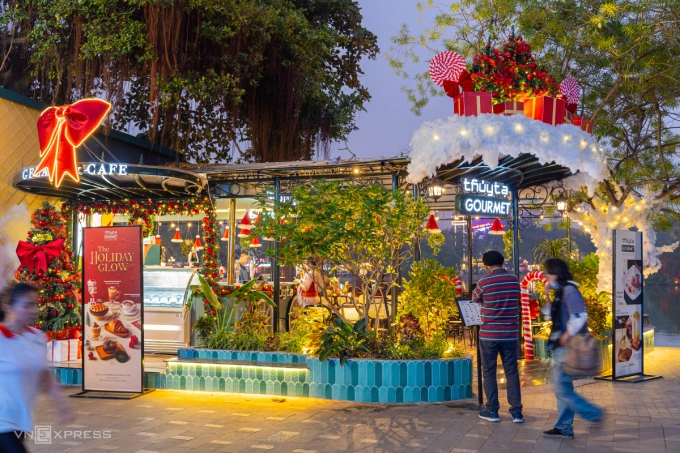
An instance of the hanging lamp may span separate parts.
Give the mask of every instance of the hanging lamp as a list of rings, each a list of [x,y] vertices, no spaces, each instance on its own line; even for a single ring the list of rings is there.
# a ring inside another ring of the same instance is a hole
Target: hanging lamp
[[[200,240],[200,235],[196,235],[194,246],[197,251],[199,250],[203,250],[203,247]]]
[[[436,221],[434,214],[430,214],[430,215],[427,221],[425,228],[429,233],[440,233],[441,231]]]
[[[493,235],[501,235],[505,234],[504,229],[503,231],[503,226],[499,218],[496,218],[494,221],[492,226],[488,234]]]
[[[250,216],[248,211],[247,210],[242,220],[236,226],[240,229],[248,229],[252,228],[252,223],[250,219]]]
[[[180,233],[180,229],[176,227],[175,232],[175,233],[172,239],[171,238],[171,242],[175,243],[179,243],[183,242],[183,240]]]
[[[257,235],[253,240],[249,246],[251,248],[258,248],[262,246],[262,245],[259,241]]]
[[[220,239],[222,241],[228,241],[229,239],[229,231],[228,227],[226,228],[224,233]]]
[[[238,233],[238,237],[240,238],[244,238],[249,237],[251,232],[250,229],[243,229],[242,231]]]

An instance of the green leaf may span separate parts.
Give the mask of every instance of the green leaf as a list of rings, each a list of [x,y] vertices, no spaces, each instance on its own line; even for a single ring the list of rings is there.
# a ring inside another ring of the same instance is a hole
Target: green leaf
[[[222,304],[218,300],[217,296],[210,285],[201,274],[197,274],[198,276],[202,292],[209,304],[213,309],[218,310],[222,308]]]

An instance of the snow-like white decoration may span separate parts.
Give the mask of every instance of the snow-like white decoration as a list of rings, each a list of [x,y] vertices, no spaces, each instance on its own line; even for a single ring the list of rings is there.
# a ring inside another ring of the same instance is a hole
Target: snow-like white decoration
[[[508,116],[492,114],[484,114],[477,116],[452,116],[448,118],[425,122],[412,135],[410,143],[411,150],[407,181],[411,183],[418,183],[427,177],[435,175],[438,167],[451,163],[461,158],[469,162],[481,155],[485,164],[494,170],[497,166],[501,156],[517,156],[524,153],[533,154],[541,164],[555,163],[570,169],[575,174],[562,182],[566,190],[579,190],[584,187],[593,195],[597,184],[605,180],[609,174],[604,150],[591,135],[572,125],[553,126],[521,115]],[[646,276],[656,273],[661,267],[659,254],[676,250],[680,242],[665,247],[656,247],[656,233],[651,222],[651,215],[666,206],[666,201],[651,193],[640,197],[629,195],[621,207],[609,206],[608,201],[595,197],[593,201],[595,209],[580,209],[570,214],[574,221],[579,223],[590,236],[600,258],[598,280],[600,290],[612,291],[612,230],[617,229],[629,229],[635,227],[643,233],[643,255]]]
[[[581,172],[583,185],[592,193],[596,185],[607,177],[608,173],[604,151],[593,137],[579,128],[569,124],[554,126],[520,115],[507,116],[492,114],[482,114],[478,116],[464,116],[454,115],[447,118],[424,122],[412,135],[410,142],[411,149],[407,180],[411,183],[417,183],[429,176],[435,175],[437,168],[462,158],[471,162],[477,155],[482,157],[486,165],[493,169],[498,166],[499,158],[505,156],[517,156],[523,153],[534,154],[542,164],[556,163],[570,169],[574,173]]]
[[[583,227],[585,232],[589,234],[600,258],[600,264],[598,276],[598,286],[600,290],[612,292],[613,230],[626,230],[635,227],[642,232],[643,242],[644,275],[648,276],[658,271],[661,267],[660,254],[673,251],[677,248],[680,242],[661,247],[656,247],[656,232],[652,226],[651,215],[666,206],[667,202],[662,199],[656,199],[656,193],[648,193],[641,197],[629,195],[620,207],[610,206],[607,201],[596,197],[592,200],[595,208],[585,209],[578,207],[569,214],[571,219]]]

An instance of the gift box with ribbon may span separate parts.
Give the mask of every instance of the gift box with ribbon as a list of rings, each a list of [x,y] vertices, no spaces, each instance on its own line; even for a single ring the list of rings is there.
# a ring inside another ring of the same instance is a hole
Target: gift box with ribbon
[[[572,124],[579,127],[584,131],[592,135],[593,129],[593,125],[592,121],[589,120],[581,117],[575,117],[573,118],[573,122]]]
[[[516,115],[519,114],[524,115],[524,103],[519,101],[505,101],[500,103],[493,105],[493,113],[498,114],[502,114],[506,116]]]
[[[80,341],[77,339],[72,339],[68,340],[52,340],[47,342],[47,360],[54,362],[63,362],[67,361],[78,360],[80,347],[79,348]]]
[[[481,92],[464,92],[454,98],[454,113],[463,116],[476,116],[480,114],[493,114],[492,99],[491,93]]]
[[[560,124],[565,124],[565,100],[546,96],[527,99],[524,103],[524,114],[529,117],[554,126]]]

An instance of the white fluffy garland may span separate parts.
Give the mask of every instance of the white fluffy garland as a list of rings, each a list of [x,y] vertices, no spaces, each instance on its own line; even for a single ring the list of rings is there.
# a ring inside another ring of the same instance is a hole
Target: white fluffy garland
[[[569,124],[554,126],[520,115],[508,116],[493,114],[482,114],[478,116],[464,116],[454,115],[447,118],[424,122],[412,135],[410,142],[411,149],[407,180],[411,183],[417,183],[429,176],[435,175],[437,168],[462,158],[471,162],[476,156],[481,156],[490,168],[497,168],[499,157],[506,156],[517,156],[523,153],[534,154],[542,164],[556,163],[568,168],[575,173],[579,171],[583,176],[583,182],[590,192],[594,191],[596,185],[607,177],[608,171],[606,165],[604,151],[593,137],[575,126]]]

